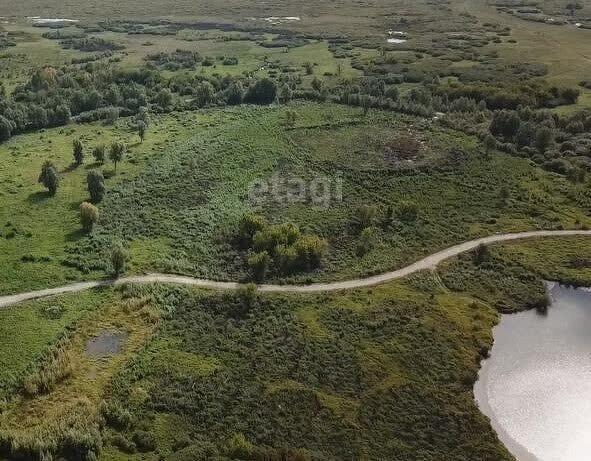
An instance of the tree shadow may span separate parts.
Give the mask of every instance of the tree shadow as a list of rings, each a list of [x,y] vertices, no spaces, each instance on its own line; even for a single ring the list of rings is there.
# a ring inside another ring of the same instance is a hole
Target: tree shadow
[[[76,165],[74,162],[67,167],[62,170],[61,173],[69,173],[76,170],[81,165]]]
[[[72,201],[74,202],[70,202],[69,207],[70,210],[73,211],[79,211],[80,207],[80,206],[82,202]],[[91,199],[84,199],[86,200],[81,200],[84,201],[88,201]]]
[[[27,198],[27,202],[31,204],[37,204],[41,203],[45,201],[51,197],[49,191],[36,191],[38,192],[31,193]]]
[[[93,162],[93,163],[85,165],[85,167],[84,167],[86,170],[97,169],[103,166],[104,166],[104,162]]]
[[[66,241],[71,242],[76,242],[80,240],[88,234],[82,229],[77,229],[66,234]]]

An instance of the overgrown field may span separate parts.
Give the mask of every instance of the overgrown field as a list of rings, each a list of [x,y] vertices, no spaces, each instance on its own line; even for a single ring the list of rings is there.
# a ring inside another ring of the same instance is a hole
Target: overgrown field
[[[87,124],[18,137],[3,146],[2,172],[9,179],[1,186],[0,245],[4,267],[0,292],[9,293],[25,289],[61,284],[69,280],[110,274],[109,254],[113,246],[122,241],[129,250],[129,272],[167,271],[218,279],[249,279],[252,275],[246,263],[248,253],[236,243],[240,218],[249,210],[263,215],[272,223],[292,222],[306,232],[325,238],[330,246],[319,270],[289,275],[271,271],[267,277],[286,280],[337,279],[376,273],[399,267],[452,244],[496,232],[588,226],[589,197],[586,183],[578,184],[533,166],[529,161],[497,152],[488,157],[476,140],[426,120],[377,111],[364,116],[361,110],[332,105],[297,104],[269,109],[249,107],[155,117],[144,144],[123,120],[113,128]],[[72,167],[71,142],[80,137],[89,152],[96,144],[122,139],[132,147],[114,176],[112,164],[93,164],[89,157],[81,167]],[[89,236],[82,231],[78,215],[78,204],[87,199],[86,178],[89,169],[102,169],[106,176],[106,198],[99,204],[100,221]],[[36,182],[43,160],[52,160],[62,171],[61,187],[55,197],[49,197]],[[288,190],[293,180],[303,183],[303,193]],[[288,112],[295,113],[295,123],[287,124]],[[267,192],[252,195],[262,183]]]
[[[226,294],[161,286],[132,286],[34,303],[4,311],[0,330],[10,352],[0,373],[2,412],[0,420],[0,450],[29,450],[83,457],[92,452],[102,460],[289,459],[312,460],[358,459],[443,460],[511,460],[474,403],[472,391],[480,360],[488,354],[498,310],[545,309],[543,279],[590,281],[591,246],[582,238],[562,238],[489,247],[485,257],[478,251],[442,266],[437,272],[417,274],[406,280],[374,288],[342,293],[311,295],[258,295],[248,288]],[[89,343],[106,331],[123,333],[125,340],[119,353],[91,356]],[[42,379],[50,389],[31,395],[29,382]],[[36,335],[14,334],[33,327]]]
[[[145,174],[112,190],[103,203],[101,223],[91,236],[69,246],[68,262],[85,270],[104,267],[113,239],[128,240],[132,259],[138,271],[146,268],[223,279],[249,279],[243,251],[236,243],[239,219],[249,208],[263,215],[272,223],[292,222],[305,231],[328,239],[329,251],[319,271],[295,275],[296,279],[335,279],[380,272],[407,264],[433,251],[475,237],[503,231],[515,231],[536,228],[569,228],[587,225],[587,187],[539,170],[527,161],[499,153],[487,157],[474,139],[438,127],[427,121],[372,111],[366,118],[361,112],[336,106],[307,104],[268,110],[249,108],[226,112],[225,123],[155,159]],[[329,190],[316,203],[309,193],[315,179],[324,178]],[[306,193],[287,196],[288,181],[301,178]],[[408,159],[398,151],[401,136],[417,147]],[[269,189],[251,200],[252,185],[255,180]],[[295,110],[298,119],[293,126],[285,126],[286,111]],[[372,210],[368,223],[363,220],[368,207]],[[286,278],[284,274],[269,274],[274,278]],[[412,213],[403,212],[411,203]]]
[[[68,245],[73,245],[84,236],[80,223],[78,208],[81,202],[88,199],[86,177],[90,170],[102,170],[107,178],[106,183],[107,191],[117,184],[123,184],[132,180],[153,160],[162,155],[175,143],[194,136],[214,115],[183,114],[153,118],[151,130],[143,144],[127,121],[123,120],[114,126],[90,125],[75,125],[62,129],[52,129],[37,133],[19,136],[0,146],[0,173],[3,179],[0,187],[0,260],[3,269],[0,273],[0,293],[18,292],[27,289],[46,287],[81,277],[80,272],[64,266],[64,251]],[[99,144],[108,145],[114,141],[124,141],[129,147],[125,160],[119,165],[117,175],[113,175],[113,164],[108,162],[103,165],[96,163],[91,155],[91,150]],[[37,181],[42,165],[46,160],[52,161],[59,170],[61,178],[59,193],[52,198]],[[84,164],[78,167],[73,166],[72,145],[75,139],[80,139],[84,144],[86,155]]]

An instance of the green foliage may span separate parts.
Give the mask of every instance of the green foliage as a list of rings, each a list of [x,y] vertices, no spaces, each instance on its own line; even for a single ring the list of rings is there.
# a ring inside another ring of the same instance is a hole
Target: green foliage
[[[91,199],[92,203],[97,203],[102,201],[105,193],[104,177],[101,171],[97,170],[90,170],[87,175],[87,186]]]
[[[363,257],[371,251],[375,245],[376,241],[376,233],[375,228],[371,227],[366,227],[361,233],[359,239],[357,243],[356,250],[358,256]]]
[[[50,161],[48,160],[43,163],[41,172],[38,179],[38,182],[48,189],[50,195],[53,196],[55,195],[59,186],[59,177],[56,166]]]
[[[120,276],[125,270],[126,262],[128,257],[127,253],[121,245],[116,245],[111,251],[111,266],[113,270],[113,274],[116,276]]]
[[[94,147],[93,152],[92,150],[92,155],[96,162],[102,164],[104,163],[106,157],[105,155],[106,149],[104,144],[100,144],[100,145]]]
[[[552,129],[547,127],[542,127],[536,132],[535,139],[535,145],[539,152],[543,154],[552,144],[554,141],[554,133]]]
[[[254,253],[247,258],[247,263],[252,272],[254,280],[261,281],[265,278],[271,262],[271,258],[267,252],[263,250],[263,252]]]
[[[486,418],[481,415],[472,398],[472,384],[476,378],[480,349],[491,345],[490,329],[496,320],[494,314],[482,304],[472,305],[465,298],[446,295],[435,284],[420,278],[415,289],[406,284],[393,284],[362,292],[295,297],[262,295],[246,310],[244,295],[195,292],[176,297],[179,301],[168,320],[163,323],[158,339],[113,381],[111,399],[149,422],[164,415],[189,427],[183,446],[170,459],[242,459],[259,460],[370,459],[409,460],[420,450],[442,460],[470,459],[476,452],[481,459],[510,460],[510,455],[500,446]],[[178,375],[152,366],[154,357],[159,355],[163,344],[172,344],[189,355],[214,358],[224,365],[207,375]],[[157,451],[169,451],[167,443],[157,438]],[[138,386],[148,392],[142,401],[135,397]],[[179,423],[169,423],[176,434]],[[416,426],[421,426],[421,437],[417,437]]]
[[[295,126],[297,119],[297,114],[298,113],[293,110],[287,110],[285,116],[285,123],[288,127],[292,128]]]
[[[257,81],[249,88],[245,97],[245,101],[252,103],[259,104],[269,104],[275,101],[277,94],[277,87],[276,83],[272,80],[268,78],[264,78]]]
[[[250,246],[252,243],[254,236],[265,228],[267,227],[267,222],[263,216],[251,213],[245,213],[240,219],[238,227],[238,237],[243,245]]]
[[[110,146],[109,155],[109,159],[114,163],[115,169],[116,174],[117,165],[123,158],[126,151],[126,145],[121,142],[115,142]]]
[[[407,200],[399,202],[396,212],[397,217],[402,221],[407,222],[413,222],[417,220],[419,215],[419,207],[417,203],[413,201]]]
[[[310,271],[319,267],[328,249],[328,243],[318,236],[302,234],[297,226],[290,223],[266,226],[255,233],[252,239],[252,247],[256,253],[250,256],[247,261],[254,275],[256,280],[262,280],[268,269],[269,265],[272,259],[277,269],[282,273],[288,274],[300,271]],[[264,221],[252,217],[242,218],[240,227],[246,230],[252,230]],[[240,234],[248,235],[248,232]]]
[[[369,227],[373,225],[378,213],[378,208],[374,205],[363,205],[359,210],[358,216],[359,226],[362,230]]]
[[[57,384],[68,378],[72,373],[72,358],[68,348],[70,342],[66,339],[60,341],[50,348],[45,362],[41,368],[35,372],[25,377],[22,384],[23,391],[26,396],[31,397],[51,392]]]
[[[137,123],[137,127],[138,135],[140,138],[141,142],[143,142],[145,138],[147,130],[147,126],[145,122],[141,120],[140,119]]]
[[[99,209],[90,203],[84,202],[80,206],[80,215],[81,223],[83,228],[86,232],[90,232],[99,219]]]
[[[75,139],[73,142],[73,150],[74,164],[77,166],[81,165],[83,161],[84,157],[84,147],[80,139]]]

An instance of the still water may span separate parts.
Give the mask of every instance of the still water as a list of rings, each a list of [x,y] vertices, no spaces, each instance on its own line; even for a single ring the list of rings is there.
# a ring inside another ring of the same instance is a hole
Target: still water
[[[553,284],[548,286],[552,303],[547,315],[541,315],[534,311],[502,316],[501,322],[494,330],[495,342],[489,359],[485,361],[475,388],[475,394],[479,407],[490,419],[501,440],[519,461],[591,461],[591,291],[582,289],[576,290]]]

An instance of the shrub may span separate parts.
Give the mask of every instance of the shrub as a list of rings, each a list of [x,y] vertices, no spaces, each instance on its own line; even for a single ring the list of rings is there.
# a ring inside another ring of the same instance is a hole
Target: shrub
[[[90,232],[99,219],[99,209],[90,203],[84,202],[80,206],[80,215],[81,223],[83,228],[86,232]]]
[[[253,246],[256,251],[266,251],[275,257],[276,249],[279,245],[284,245],[289,246],[294,244],[299,239],[301,234],[299,228],[295,225],[290,223],[277,225],[269,226],[258,232],[254,235],[253,242]]]
[[[257,104],[269,104],[275,101],[277,94],[277,87],[276,83],[272,80],[268,78],[264,78],[259,80],[252,86],[251,86],[247,92],[245,99],[247,102]]]
[[[109,153],[109,158],[114,164],[115,170],[115,174],[117,169],[117,164],[122,160],[126,150],[126,145],[121,142],[116,142],[111,145]]]
[[[92,155],[97,163],[104,163],[105,159],[105,146],[106,145],[102,144],[95,147],[92,152]]]
[[[265,251],[261,252],[257,252],[248,257],[247,263],[253,274],[254,279],[258,281],[262,281],[265,277],[270,265],[271,261],[269,254]]]
[[[375,229],[371,227],[366,227],[362,232],[357,243],[356,248],[356,254],[360,257],[364,256],[370,252],[373,248],[375,244],[376,237],[375,233]]]
[[[56,192],[59,185],[59,177],[57,171],[57,169],[51,161],[45,161],[42,167],[38,182],[43,184],[48,190],[50,195],[54,196]]]
[[[73,142],[73,150],[74,164],[78,166],[82,164],[84,155],[84,148],[82,143],[80,139],[75,139]]]
[[[418,217],[419,213],[419,208],[415,201],[401,201],[398,206],[396,213],[398,218],[403,221],[408,222],[416,221]]]
[[[138,430],[133,435],[133,441],[137,447],[138,451],[143,452],[147,452],[154,451],[156,447],[156,440],[154,435],[150,432]]]
[[[360,227],[362,229],[372,226],[377,215],[377,207],[373,205],[363,205],[359,210],[358,218]]]
[[[99,171],[93,170],[87,173],[87,186],[92,202],[95,203],[102,201],[105,193],[105,187],[103,174]]]
[[[262,231],[267,225],[265,218],[261,216],[256,214],[249,213],[243,215],[240,220],[239,225],[239,239],[243,245],[251,245],[254,235],[258,232]]]
[[[480,265],[485,262],[490,258],[490,254],[488,246],[484,245],[485,244],[481,244],[474,250],[473,257],[474,262],[476,265]]]
[[[121,245],[117,245],[112,249],[111,254],[111,263],[114,275],[117,276],[121,275],[125,271],[125,267],[127,258],[127,254]]]
[[[116,429],[121,430],[128,429],[132,424],[132,417],[130,412],[117,403],[102,401],[99,406],[99,410],[107,425]]]
[[[304,235],[296,241],[294,246],[297,256],[297,261],[298,269],[303,270],[310,270],[319,267],[323,258],[328,250],[328,243],[323,239],[315,235]]]

